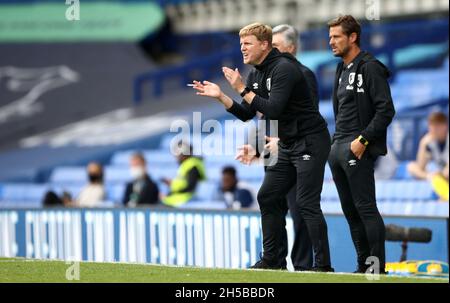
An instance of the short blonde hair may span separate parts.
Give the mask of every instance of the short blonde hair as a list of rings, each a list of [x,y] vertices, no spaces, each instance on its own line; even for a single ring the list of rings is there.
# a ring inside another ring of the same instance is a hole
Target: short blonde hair
[[[257,38],[257,40],[262,42],[267,40],[270,46],[272,43],[272,29],[270,26],[259,23],[253,23],[244,27],[240,30],[239,35],[241,37],[253,35]]]

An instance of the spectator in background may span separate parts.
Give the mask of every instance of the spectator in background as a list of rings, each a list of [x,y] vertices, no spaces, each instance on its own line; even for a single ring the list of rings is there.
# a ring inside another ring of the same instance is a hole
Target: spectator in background
[[[103,169],[102,165],[96,162],[92,162],[87,165],[87,170],[89,182],[81,191],[77,199],[73,202],[74,206],[83,207],[96,207],[100,206],[105,199],[105,189],[103,183]]]
[[[105,191],[103,183],[103,169],[102,165],[96,162],[90,162],[87,167],[88,184],[84,186],[81,190],[79,196],[73,201],[72,196],[68,191],[64,191],[62,195],[58,196],[54,191],[48,191],[45,195],[43,199],[43,204],[45,207],[52,206],[82,207],[96,207],[100,206],[105,199]]]
[[[71,206],[72,197],[70,193],[64,191],[60,198],[54,191],[48,191],[44,196],[42,201],[42,205],[45,207],[60,207]]]
[[[424,135],[420,141],[416,160],[409,163],[408,168],[409,173],[416,178],[431,181],[436,192],[443,200],[448,200],[448,195],[449,187],[448,183],[449,179],[449,145],[448,122],[447,116],[444,113],[436,112],[429,115],[428,120],[428,132]],[[436,171],[431,171],[426,167],[431,161],[436,165],[437,169]]]
[[[228,208],[238,209],[243,208],[247,208],[251,207],[255,200],[255,199],[250,189],[246,187],[238,180],[236,170],[233,166],[225,166],[222,171],[222,176],[221,183],[217,191],[214,196],[213,200],[218,201],[224,201],[227,207]]]
[[[159,202],[159,190],[157,185],[151,178],[147,171],[146,162],[145,157],[140,153],[136,153],[131,156],[130,161],[130,172],[133,179],[131,182],[127,183],[125,193],[123,199],[123,203],[125,206],[132,207],[156,204]]]
[[[448,162],[449,154],[449,148],[448,144],[449,139],[448,130],[448,120],[445,114],[438,112],[430,114],[428,121],[428,132],[424,135],[420,141],[416,160],[409,163],[408,170],[411,175],[419,179],[431,179],[436,174],[440,174],[448,180],[449,176],[449,166]],[[427,171],[427,165],[430,161],[434,162],[438,168],[438,171]]]
[[[165,205],[173,207],[180,207],[192,199],[195,193],[199,181],[202,181],[206,179],[205,167],[202,159],[192,156],[192,146],[191,146],[180,141],[173,152],[176,156],[179,164],[177,175],[174,180],[162,179],[162,181],[169,186],[170,190],[169,194],[161,199]]]

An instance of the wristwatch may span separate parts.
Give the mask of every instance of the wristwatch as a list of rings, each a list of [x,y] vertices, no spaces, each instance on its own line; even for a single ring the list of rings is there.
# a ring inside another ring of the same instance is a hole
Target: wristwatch
[[[359,142],[366,146],[370,143],[361,135],[358,137]]]
[[[243,97],[252,90],[248,87],[245,87],[245,88],[240,94],[241,97]]]

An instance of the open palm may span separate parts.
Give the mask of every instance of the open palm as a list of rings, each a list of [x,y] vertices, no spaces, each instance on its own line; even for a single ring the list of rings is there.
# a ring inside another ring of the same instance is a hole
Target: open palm
[[[215,98],[219,98],[221,94],[222,93],[220,88],[217,84],[207,81],[203,81],[203,83],[198,81],[193,81],[194,85],[193,88],[197,90],[197,95],[198,95]]]

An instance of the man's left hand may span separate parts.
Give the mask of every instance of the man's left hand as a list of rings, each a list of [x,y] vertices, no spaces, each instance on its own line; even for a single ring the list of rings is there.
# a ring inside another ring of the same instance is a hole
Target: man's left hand
[[[245,86],[242,80],[242,76],[240,74],[238,69],[237,68],[234,70],[227,67],[223,67],[222,70],[225,77],[229,83],[236,92],[240,94],[245,88]]]
[[[351,147],[350,147],[353,154],[354,154],[360,161],[366,149],[366,146],[360,142],[358,138],[351,142]]]

